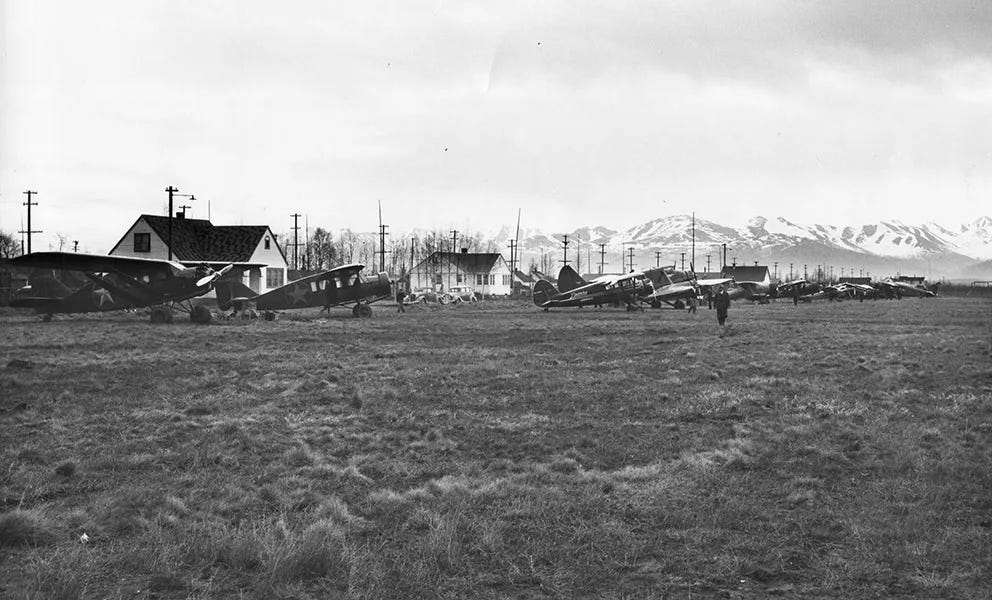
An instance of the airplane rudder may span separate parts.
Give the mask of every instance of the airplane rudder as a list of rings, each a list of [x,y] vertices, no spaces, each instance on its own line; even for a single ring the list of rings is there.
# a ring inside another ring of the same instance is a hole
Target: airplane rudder
[[[536,306],[542,306],[558,293],[554,285],[546,280],[542,279],[536,282],[534,288],[532,295],[533,301]]]

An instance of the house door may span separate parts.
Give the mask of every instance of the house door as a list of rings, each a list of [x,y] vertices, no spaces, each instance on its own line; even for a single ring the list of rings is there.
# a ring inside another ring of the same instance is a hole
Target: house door
[[[249,270],[249,286],[254,293],[259,293],[260,287],[261,269],[257,267],[254,267]]]

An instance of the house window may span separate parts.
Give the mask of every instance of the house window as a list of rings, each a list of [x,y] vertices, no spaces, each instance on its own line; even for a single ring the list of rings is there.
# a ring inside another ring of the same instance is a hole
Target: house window
[[[458,284],[462,284],[463,282],[463,274],[461,273],[457,273],[456,276],[456,283]]]
[[[150,252],[150,233],[134,233],[134,252]]]
[[[264,239],[264,249],[269,251],[271,242],[269,237],[267,235]]]
[[[435,274],[434,281],[435,285],[440,285],[443,283],[442,276],[441,274]]]
[[[477,272],[476,277],[476,286],[480,286],[484,285],[484,279],[485,275]]]
[[[280,268],[270,268],[272,267],[266,269],[266,288],[276,288],[282,286],[284,283],[284,271]]]
[[[506,274],[502,275],[502,285],[505,286],[509,286],[511,283],[510,279],[511,279],[510,275]]]

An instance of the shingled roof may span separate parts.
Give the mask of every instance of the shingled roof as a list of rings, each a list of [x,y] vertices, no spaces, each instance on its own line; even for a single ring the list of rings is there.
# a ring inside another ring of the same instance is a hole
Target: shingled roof
[[[172,219],[172,252],[176,259],[183,262],[249,262],[260,240],[268,231],[268,226],[253,226],[245,225],[217,226],[206,220],[182,218]],[[168,239],[168,216],[140,215],[163,241]]]
[[[731,266],[729,265],[724,267],[722,274],[725,277],[732,277],[739,282],[761,282],[765,281],[769,274],[767,266]]]

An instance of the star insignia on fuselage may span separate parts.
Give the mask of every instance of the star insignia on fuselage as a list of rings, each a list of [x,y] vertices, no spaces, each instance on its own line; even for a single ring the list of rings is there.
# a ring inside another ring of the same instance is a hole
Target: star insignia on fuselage
[[[306,299],[308,295],[308,290],[306,285],[296,284],[286,293],[294,305],[299,304],[306,304]]]
[[[113,306],[114,300],[109,291],[103,288],[98,288],[93,291],[93,298],[98,307],[102,308],[107,302]]]

